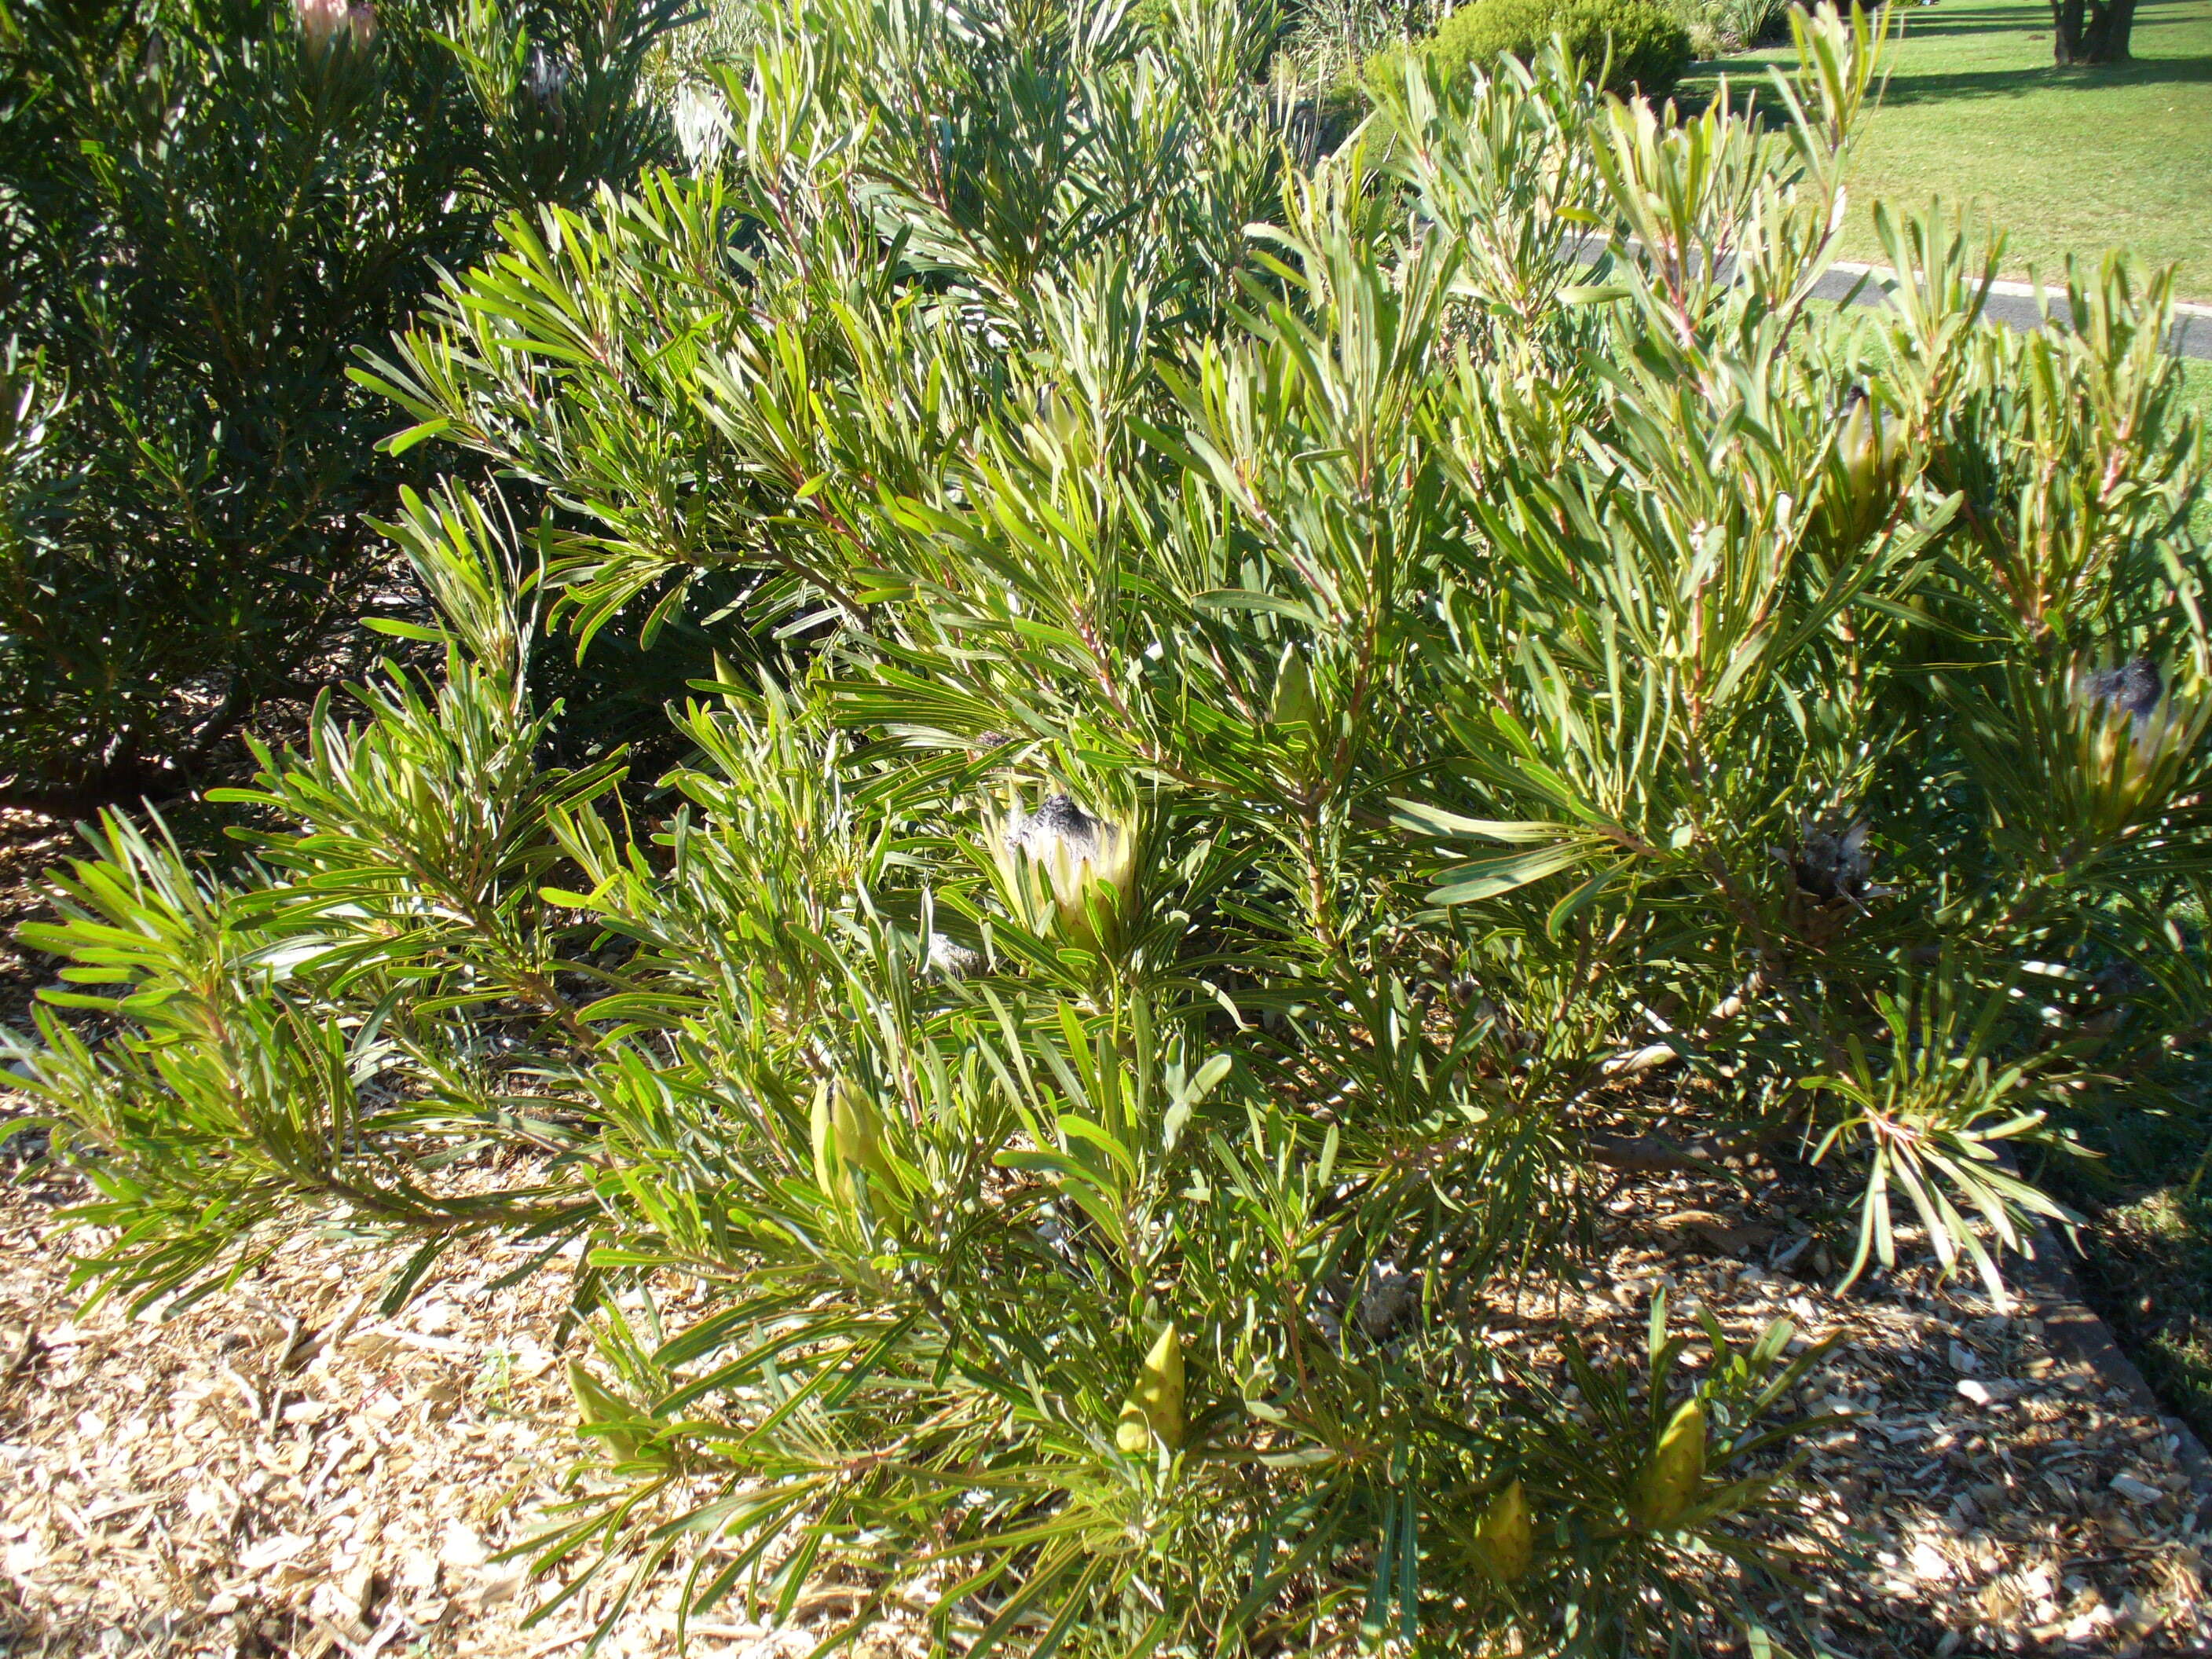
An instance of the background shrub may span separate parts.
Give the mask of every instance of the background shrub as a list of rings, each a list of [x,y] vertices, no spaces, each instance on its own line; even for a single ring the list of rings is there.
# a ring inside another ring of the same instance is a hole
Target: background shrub
[[[356,351],[404,324],[444,270],[477,259],[500,212],[542,202],[574,202],[665,152],[665,120],[633,95],[647,52],[678,13],[674,0],[553,0],[289,6],[252,0],[31,0],[0,10],[0,331],[48,399],[39,442],[14,449],[0,565],[0,799],[62,811],[180,789],[267,698],[308,696],[338,672],[330,656],[363,607],[407,605],[404,574],[362,515],[392,511],[407,464],[376,449],[389,416],[346,378]]]
[[[1791,8],[1787,0],[1683,0],[1676,9],[1691,37],[1693,56],[1701,59],[1723,56],[1760,44],[1771,44],[1788,40],[1788,20]]]
[[[1426,42],[1414,44],[1447,73],[1470,65],[1488,69],[1506,54],[1527,60],[1561,35],[1571,54],[1595,71],[1612,54],[1603,88],[1624,98],[1638,94],[1659,100],[1671,92],[1692,59],[1690,34],[1673,10],[1658,0],[1473,0],[1446,17]]]
[[[1290,9],[1286,50],[1302,77],[1327,85],[1357,83],[1361,67],[1373,54],[1431,33],[1444,9],[1437,0],[1306,0]]]

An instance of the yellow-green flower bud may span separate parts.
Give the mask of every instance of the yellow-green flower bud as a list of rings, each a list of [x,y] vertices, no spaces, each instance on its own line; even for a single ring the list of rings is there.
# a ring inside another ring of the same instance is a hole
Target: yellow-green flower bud
[[[836,1151],[845,1163],[866,1170],[872,1178],[889,1185],[894,1178],[883,1144],[881,1116],[873,1104],[841,1078],[832,1091],[831,1123]]]
[[[1905,435],[1902,420],[1885,415],[1875,401],[1863,392],[1854,393],[1836,446],[1836,462],[1822,507],[1820,523],[1832,548],[1842,549],[1864,540],[1880,529],[1890,509]]]
[[[1656,1530],[1670,1525],[1693,1501],[1704,1478],[1706,1457],[1706,1421],[1701,1404],[1693,1397],[1679,1407],[1666,1427],[1640,1479],[1634,1510],[1636,1523],[1645,1529]]]
[[[568,1367],[568,1376],[582,1425],[592,1426],[633,1422],[638,1414],[629,1403],[604,1387],[580,1362],[571,1361]],[[639,1456],[640,1443],[635,1434],[626,1430],[612,1430],[599,1437],[607,1443],[617,1462],[634,1462]]]
[[[1270,714],[1271,722],[1284,728],[1304,728],[1310,742],[1318,719],[1318,707],[1310,668],[1304,655],[1295,645],[1286,646],[1278,669]]]
[[[1494,1498],[1477,1522],[1473,1547],[1478,1565],[1487,1577],[1502,1586],[1514,1585],[1527,1577],[1533,1561],[1534,1535],[1533,1518],[1522,1481],[1516,1479]]]
[[[1170,1322],[1162,1332],[1143,1360],[1135,1385],[1121,1409],[1116,1431],[1116,1444],[1124,1454],[1139,1455],[1149,1450],[1156,1441],[1171,1451],[1181,1449],[1183,1435],[1184,1366],[1176,1326]]]
[[[817,1093],[813,1129],[817,1181],[848,1203],[854,1201],[851,1171],[855,1168],[866,1171],[872,1197],[879,1204],[897,1199],[902,1188],[885,1146],[882,1116],[872,1101],[842,1077]]]

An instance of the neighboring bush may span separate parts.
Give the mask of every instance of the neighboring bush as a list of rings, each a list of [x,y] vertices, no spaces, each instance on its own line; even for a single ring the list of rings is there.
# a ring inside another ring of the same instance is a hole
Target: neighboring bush
[[[536,0],[522,6],[300,0],[299,9],[260,0],[31,0],[0,11],[0,331],[55,398],[36,448],[17,454],[0,561],[0,799],[65,811],[179,790],[264,699],[309,696],[331,676],[324,659],[397,573],[363,513],[392,511],[404,464],[376,452],[389,412],[346,380],[357,348],[386,341],[448,270],[478,258],[498,213],[541,202],[574,203],[665,151],[665,120],[632,96],[644,53],[675,17],[674,0]]]
[[[1720,0],[1712,16],[1723,40],[1733,50],[1788,40],[1790,8],[1786,0]]]
[[[1679,9],[1697,58],[1708,58],[1789,39],[1790,0],[1681,0]]]
[[[1875,43],[1832,18],[1807,27],[1784,126],[1607,103],[1555,54],[1479,79],[1418,63],[1380,93],[1385,142],[1287,163],[1255,24],[1236,6],[1181,0],[1143,37],[1117,5],[819,0],[768,11],[751,62],[718,78],[732,141],[714,165],[530,218],[376,372],[411,419],[567,513],[530,536],[464,489],[411,499],[393,529],[439,605],[441,672],[388,671],[316,715],[304,754],[262,753],[253,860],[220,872],[112,816],[28,941],[68,963],[15,1062],[97,1189],[83,1277],[143,1302],[201,1292],[308,1224],[416,1244],[397,1297],[456,1238],[491,1231],[574,1270],[600,1355],[573,1373],[589,1455],[538,1559],[651,1571],[683,1551],[695,1607],[740,1594],[778,1620],[834,1583],[854,1636],[896,1601],[948,1652],[1651,1654],[1832,1648],[1773,1486],[1802,1398],[1787,1326],[1746,1343],[1655,1309],[1646,1355],[1548,1374],[1486,1334],[1525,1267],[1571,1264],[1620,1162],[1700,1167],[1762,1146],[1850,1168],[1863,1182],[1855,1273],[1917,1250],[1983,1272],[2051,1205],[2001,1153],[2062,1151],[2085,1112],[2204,1061],[2212,988],[2196,909],[2212,889],[2212,550],[2185,531],[2203,464],[2160,341],[2167,297],[2114,266],[2069,296],[2081,331],[2013,335],[1978,320],[1990,277],[1936,216],[1887,228],[1903,303],[1873,316],[1817,305]],[[575,632],[636,605],[749,653],[675,715],[690,751],[647,819],[608,759],[562,766],[532,687],[549,615]],[[34,444],[41,394],[23,392],[12,443]]]
[[[1444,73],[1455,73],[1469,65],[1488,69],[1507,54],[1528,61],[1558,37],[1563,37],[1570,52],[1594,73],[1612,55],[1603,88],[1625,98],[1639,93],[1656,101],[1671,92],[1692,60],[1690,33],[1662,0],[1473,0],[1447,17],[1431,38],[1410,49],[1425,52]]]
[[[1360,69],[1373,55],[1409,38],[1427,35],[1444,10],[1439,0],[1304,0],[1291,9],[1286,47],[1305,78],[1326,85],[1356,84]]]

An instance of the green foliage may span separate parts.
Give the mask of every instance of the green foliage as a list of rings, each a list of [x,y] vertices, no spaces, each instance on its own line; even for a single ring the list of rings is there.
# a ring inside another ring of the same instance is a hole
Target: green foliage
[[[2201,1433],[2212,1425],[2212,1196],[2206,1194],[2202,1167],[2192,1170],[2185,1157],[2166,1164],[2165,1174],[2181,1177],[2125,1206],[2108,1208],[2099,1218],[2098,1235],[2083,1267],[2083,1276],[2096,1305],[2140,1361],[2148,1379],[2181,1418]],[[2200,1121],[2193,1150],[2202,1157],[2208,1144]]]
[[[0,13],[1,330],[54,394],[39,443],[10,452],[0,602],[0,786],[15,799],[59,810],[177,789],[270,696],[311,695],[333,645],[399,575],[360,514],[390,510],[403,470],[374,449],[389,416],[344,380],[352,353],[404,324],[444,270],[479,258],[497,214],[541,202],[580,202],[601,179],[627,179],[665,146],[665,121],[633,96],[647,48],[674,20],[673,0],[385,5],[252,0],[12,0]]]
[[[1520,1650],[1626,1656],[1793,1642],[1809,1623],[1778,1482],[1806,1366],[1784,1326],[1742,1347],[1707,1319],[1695,1383],[1663,1305],[1636,1375],[1568,1354],[1568,1389],[1483,1340],[1486,1287],[1577,1246],[1606,1144],[1686,1117],[1714,1142],[1787,1142],[1866,1177],[1869,1247],[1989,1261],[2049,1205],[1996,1152],[2061,1149],[2082,1104],[2202,1048],[2209,977],[2187,915],[2212,878],[2202,447],[2157,344],[2167,295],[2115,264],[2072,295],[2081,331],[2018,338],[1978,319],[1990,269],[1934,214],[1890,226],[1900,303],[1869,317],[1814,305],[1877,47],[1866,22],[1804,18],[1777,128],[1718,106],[1684,123],[1601,96],[1557,50],[1477,78],[1409,61],[1362,136],[1308,165],[1261,78],[1269,32],[1204,0],[1140,28],[1114,6],[792,0],[714,80],[726,140],[634,193],[505,222],[504,245],[363,375],[411,420],[560,509],[528,532],[464,488],[410,501],[389,531],[438,602],[441,672],[390,665],[319,712],[306,753],[261,750],[253,859],[216,872],[111,818],[30,940],[69,963],[15,1057],[100,1192],[85,1281],[144,1303],[214,1283],[311,1218],[419,1244],[395,1295],[472,1230],[584,1250],[577,1294],[601,1341],[575,1382],[591,1451],[538,1557],[568,1583],[690,1556],[695,1609],[737,1595],[781,1619],[818,1572],[860,1585],[854,1638],[897,1597],[963,1651]],[[685,750],[646,819],[611,758],[551,765],[534,665],[549,624],[583,642],[637,611],[716,637],[725,664],[673,717]],[[499,1148],[532,1152],[526,1184],[462,1191],[450,1161]],[[670,1279],[708,1292],[683,1322],[661,1314]]]
[[[1305,0],[1293,8],[1285,52],[1301,76],[1322,84],[1356,86],[1363,65],[1377,52],[1430,33],[1446,10],[1437,0]]]
[[[1788,21],[1791,8],[1786,0],[1686,0],[1675,9],[1690,37],[1693,58],[1710,59],[1757,46],[1786,42],[1790,37]]]
[[[1556,39],[1563,40],[1568,52],[1595,71],[1602,66],[1604,88],[1625,98],[1638,94],[1659,100],[1671,92],[1692,59],[1691,38],[1674,10],[1658,0],[1471,0],[1446,17],[1431,35],[1403,50],[1424,53],[1448,75],[1471,67],[1488,70],[1506,55],[1528,60]]]

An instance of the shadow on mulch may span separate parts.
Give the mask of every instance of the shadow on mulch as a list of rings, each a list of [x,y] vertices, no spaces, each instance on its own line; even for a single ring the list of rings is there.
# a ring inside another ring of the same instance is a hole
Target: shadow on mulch
[[[2209,1443],[2212,1443],[2212,1194],[2173,1186],[2103,1211],[2078,1272],[2087,1297],[2166,1405]]]

